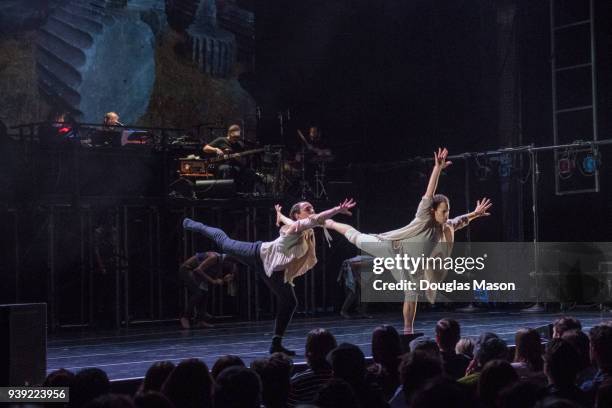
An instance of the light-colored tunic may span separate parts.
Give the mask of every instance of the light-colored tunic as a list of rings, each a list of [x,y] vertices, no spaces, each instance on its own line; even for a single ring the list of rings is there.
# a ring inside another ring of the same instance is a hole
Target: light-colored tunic
[[[360,249],[376,257],[393,258],[397,255],[403,256],[405,254],[411,257],[434,256],[447,257],[451,254],[455,231],[468,225],[469,219],[467,215],[462,215],[448,220],[442,227],[435,221],[430,212],[433,202],[433,198],[424,196],[419,204],[414,219],[407,225],[399,229],[379,234],[364,234],[355,229],[351,229],[345,233],[346,238]],[[391,269],[390,271],[396,280],[408,279],[409,280],[422,273],[426,279],[432,282],[442,282],[446,276],[446,270],[438,271],[430,270],[418,271],[411,275],[403,270]],[[427,291],[427,299],[433,304],[436,295],[435,291]],[[416,293],[406,291],[405,300],[415,300]]]
[[[280,230],[280,235],[276,240],[262,243],[260,253],[265,272],[267,276],[271,276],[273,272],[284,270],[284,281],[292,285],[294,279],[304,274],[315,266],[317,262],[315,236],[312,228],[317,227],[322,227],[325,221],[338,213],[338,209],[334,208],[284,226]]]

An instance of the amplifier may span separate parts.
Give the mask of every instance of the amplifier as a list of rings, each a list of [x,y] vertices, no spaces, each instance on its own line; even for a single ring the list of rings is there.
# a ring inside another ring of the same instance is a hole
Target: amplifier
[[[213,174],[208,171],[209,165],[208,163],[202,160],[196,159],[188,159],[182,158],[178,160],[180,161],[179,173],[181,177],[193,177],[206,178],[213,177]]]

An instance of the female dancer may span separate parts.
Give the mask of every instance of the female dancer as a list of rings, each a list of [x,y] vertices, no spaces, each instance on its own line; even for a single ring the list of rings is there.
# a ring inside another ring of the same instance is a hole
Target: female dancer
[[[240,262],[250,267],[257,272],[278,299],[278,309],[275,321],[274,335],[269,353],[280,352],[295,356],[295,352],[288,350],[282,346],[282,338],[297,305],[297,300],[293,286],[293,280],[314,267],[317,262],[313,227],[323,226],[324,222],[337,214],[351,215],[350,211],[356,204],[352,199],[345,201],[338,206],[316,214],[312,205],[307,202],[296,203],[290,210],[290,224],[283,226],[280,230],[280,235],[276,240],[269,242],[244,242],[231,239],[222,230],[185,218],[182,226],[187,230],[200,233],[214,241],[222,252],[233,256]]]
[[[393,257],[399,253],[407,253],[417,257],[426,254],[438,255],[440,251],[443,257],[450,255],[455,231],[466,226],[471,220],[484,216],[490,215],[487,211],[492,205],[489,199],[485,198],[478,200],[474,211],[449,220],[450,201],[445,195],[435,193],[441,171],[453,163],[446,160],[448,153],[446,148],[434,152],[434,165],[426,191],[417,209],[415,219],[408,225],[400,229],[380,234],[372,235],[361,233],[351,226],[330,220],[325,222],[325,227],[339,232],[360,249],[374,256]],[[406,291],[403,305],[404,333],[408,334],[412,333],[417,306],[417,293]],[[424,271],[427,277],[441,281],[444,277],[435,277],[431,275],[431,271]],[[429,300],[433,303],[434,297]]]

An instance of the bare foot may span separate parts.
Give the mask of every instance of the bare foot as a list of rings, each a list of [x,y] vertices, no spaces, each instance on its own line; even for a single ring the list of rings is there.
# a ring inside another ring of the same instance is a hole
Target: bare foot
[[[180,324],[183,329],[190,329],[191,327],[189,319],[185,317],[181,317],[180,320]]]

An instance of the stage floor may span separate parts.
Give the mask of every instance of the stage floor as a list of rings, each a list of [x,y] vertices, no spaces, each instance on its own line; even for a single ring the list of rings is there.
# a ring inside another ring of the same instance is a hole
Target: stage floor
[[[65,332],[51,335],[48,340],[47,365],[48,372],[61,368],[77,371],[87,367],[97,367],[103,369],[112,381],[141,378],[152,363],[163,360],[179,361],[188,358],[199,358],[206,362],[210,368],[218,357],[227,354],[239,355],[247,364],[254,359],[267,355],[272,333],[272,320],[255,322],[231,323],[217,323],[213,329],[183,330],[176,325],[139,326],[113,331],[93,331]],[[416,331],[432,337],[436,321],[443,317],[452,317],[460,322],[463,336],[477,337],[480,333],[487,331],[495,332],[510,344],[514,344],[514,333],[521,327],[539,327],[550,323],[561,313],[532,314],[509,311],[474,313],[436,312],[424,312],[417,315]],[[321,327],[331,330],[339,343],[348,342],[356,344],[362,348],[366,356],[370,356],[370,339],[372,331],[377,325],[390,324],[401,329],[401,314],[377,314],[371,319],[346,320],[339,317],[301,318],[294,319],[285,336],[284,344],[298,353],[294,363],[304,362],[304,344],[307,332],[314,328]],[[608,313],[590,312],[572,312],[567,313],[580,319],[585,330],[612,316]]]

